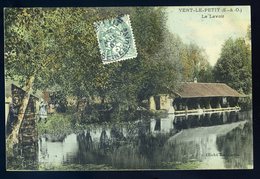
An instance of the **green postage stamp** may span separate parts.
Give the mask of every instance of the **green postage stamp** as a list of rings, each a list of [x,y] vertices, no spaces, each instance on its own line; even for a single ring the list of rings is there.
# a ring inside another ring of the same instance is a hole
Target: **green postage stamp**
[[[101,56],[102,62],[105,64],[114,62],[133,58],[137,57],[137,52],[136,48],[133,34],[130,21],[129,15],[123,15],[125,16],[120,16],[115,18],[97,22],[95,23],[94,24],[96,28],[97,37],[99,45]]]

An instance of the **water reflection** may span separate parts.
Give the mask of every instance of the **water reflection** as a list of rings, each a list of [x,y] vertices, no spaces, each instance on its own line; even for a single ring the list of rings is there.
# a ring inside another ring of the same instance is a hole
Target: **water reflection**
[[[39,159],[40,163],[47,164],[58,164],[69,161],[74,157],[76,153],[79,149],[77,140],[77,135],[75,134],[70,134],[72,135],[68,135],[62,142],[54,142],[47,140],[46,136],[41,137],[39,141]]]
[[[216,169],[227,168],[252,168],[253,152],[251,112],[232,112],[228,113],[208,114],[193,116],[169,116],[166,118],[158,118],[134,122],[130,122],[122,124],[102,125],[90,128],[77,134],[72,134],[66,137],[63,142],[52,142],[48,141],[42,137],[40,143],[39,159],[40,163],[51,164],[54,162],[61,164],[80,164],[105,165],[115,169],[175,169],[182,165],[182,169],[197,168],[208,169],[212,168]],[[189,162],[193,164],[193,167],[188,166]]]
[[[250,135],[243,139],[248,141],[251,145],[251,150],[242,150],[236,153],[230,150],[224,152],[219,149],[220,138],[224,137],[232,136],[234,139],[241,134],[233,132],[239,129],[242,130],[246,130],[245,126],[249,126],[249,123],[246,121],[241,121],[239,122],[233,122],[235,123],[206,127],[202,127],[183,130],[183,131],[174,136],[169,139],[167,145],[165,145],[165,150],[167,151],[166,160],[184,163],[194,161],[198,161],[198,165],[197,168],[206,169],[216,168],[220,169],[225,168],[234,168],[231,166],[225,164],[228,162],[225,157],[226,156],[233,159],[238,157],[240,163],[244,163],[242,156],[244,155],[244,152],[252,152],[252,143],[251,142]],[[223,141],[225,147],[230,148],[226,142],[225,137]],[[234,140],[234,144],[240,143],[240,140]],[[242,168],[237,166],[236,168]]]
[[[174,116],[170,116],[167,118],[155,119],[151,119],[150,128],[151,132],[156,133],[168,133],[173,129],[177,127],[175,126],[174,125]]]
[[[216,142],[218,150],[222,155],[224,159],[224,162],[225,168],[252,168],[253,158],[252,148],[253,140],[252,131],[252,127],[251,123],[246,123],[243,127],[239,127],[234,129],[226,135],[219,136],[217,137]]]
[[[185,129],[197,127],[202,126],[207,126],[220,125],[222,124],[235,122],[246,119],[248,118],[241,114],[241,117],[238,112],[220,112],[218,113],[210,113],[199,115],[192,115],[180,116],[175,118],[174,123],[175,128],[181,130],[181,129]]]

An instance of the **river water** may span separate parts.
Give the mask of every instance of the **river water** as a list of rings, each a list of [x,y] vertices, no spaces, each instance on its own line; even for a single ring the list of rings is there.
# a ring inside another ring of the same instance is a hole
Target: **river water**
[[[179,116],[170,115],[165,118],[154,118],[147,120],[139,120],[132,122],[128,122],[111,124],[107,123],[87,126],[86,129],[66,136],[64,140],[57,142],[53,142],[50,136],[41,136],[39,140],[38,163],[46,169],[52,169],[53,166],[78,166],[86,167],[90,170],[117,170],[128,169],[132,170],[139,169],[253,169],[253,148],[252,125],[252,111],[248,112],[225,112],[201,115],[183,116]],[[65,169],[70,171],[70,168]]]

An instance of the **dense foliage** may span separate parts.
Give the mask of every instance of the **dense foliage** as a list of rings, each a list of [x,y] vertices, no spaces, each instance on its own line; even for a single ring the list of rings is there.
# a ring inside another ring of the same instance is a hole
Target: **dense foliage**
[[[214,76],[217,82],[223,82],[242,93],[247,94],[251,94],[252,88],[252,75],[251,58],[251,54],[250,45],[245,42],[247,41],[243,38],[233,39],[229,38],[224,44],[222,48],[220,57],[217,62],[214,68]]]
[[[166,28],[166,16],[162,8],[142,8],[136,7],[134,8],[18,8],[5,10],[5,68],[6,76],[19,80],[22,86],[27,86],[26,80],[33,77],[31,88],[35,90],[39,89],[41,90],[55,86],[59,86],[61,91],[68,96],[75,96],[77,99],[86,98],[89,104],[94,103],[97,99],[104,103],[110,103],[116,111],[124,110],[135,109],[141,101],[159,93],[171,93],[177,85],[177,82],[181,80],[180,65],[181,65],[176,43],[175,38]],[[128,60],[121,62],[104,65],[101,61],[93,22],[114,17],[121,14],[129,14],[130,16],[138,54],[137,58]]]
[[[33,85],[29,88],[42,90],[48,88],[59,87],[60,92],[66,96],[74,96],[79,100],[84,97],[90,105],[98,100],[102,103],[109,103],[118,113],[136,109],[141,102],[151,96],[163,93],[171,94],[177,88],[180,81],[192,81],[195,77],[200,82],[214,82],[212,68],[207,60],[207,56],[204,50],[195,44],[184,44],[178,35],[170,33],[166,26],[167,17],[163,8],[139,7],[118,8],[19,8],[5,9],[5,76],[20,80],[21,86],[27,86],[26,80],[33,76]],[[137,58],[106,65],[102,64],[100,57],[95,31],[93,23],[97,21],[115,17],[122,14],[129,14],[131,21],[138,54]],[[223,46],[221,56],[214,68],[215,81],[224,82],[232,87],[245,93],[249,93],[251,89],[251,60],[249,47],[243,39],[232,40],[228,39]]]
[[[183,44],[180,50],[180,51],[182,66],[183,81],[193,81],[194,78],[197,78],[198,82],[212,82],[213,80],[212,72],[212,68],[209,63],[207,59],[208,58],[206,53],[204,49],[195,44],[191,43],[192,44]]]

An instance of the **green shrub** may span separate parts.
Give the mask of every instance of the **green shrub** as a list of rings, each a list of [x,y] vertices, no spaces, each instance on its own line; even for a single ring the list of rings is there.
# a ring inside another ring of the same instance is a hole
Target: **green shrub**
[[[242,111],[248,110],[252,109],[252,95],[249,95],[245,97],[239,99],[238,103],[241,108]]]
[[[37,123],[39,124],[37,126],[39,135],[46,133],[48,134],[55,135],[68,134],[72,132],[71,117],[70,115],[60,114],[55,114],[48,116],[47,121],[47,122],[42,121]]]

